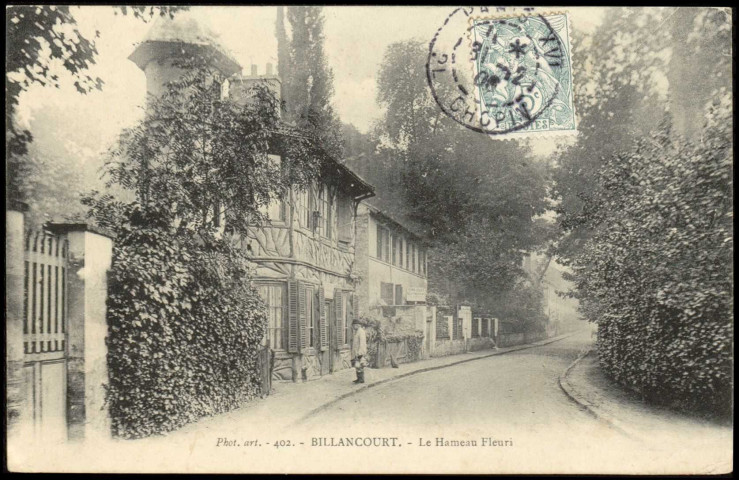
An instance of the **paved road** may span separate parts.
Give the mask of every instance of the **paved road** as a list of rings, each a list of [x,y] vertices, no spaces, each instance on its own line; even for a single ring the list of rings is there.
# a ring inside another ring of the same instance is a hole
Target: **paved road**
[[[468,467],[478,472],[579,473],[674,472],[686,467],[675,454],[648,442],[627,438],[582,410],[563,393],[558,384],[558,377],[592,341],[588,330],[561,341],[539,347],[419,374],[372,388],[344,400],[321,412],[304,423],[305,430],[315,436],[337,437],[357,430],[364,434],[400,436],[407,448],[403,453],[409,459],[417,456],[432,471],[466,471]],[[435,446],[438,438],[449,440],[476,440],[477,448],[420,448],[428,439]],[[483,437],[502,443],[503,447],[480,448]]]
[[[329,424],[351,425],[356,422],[366,423],[369,412],[374,425],[380,427],[425,427],[468,426],[472,424],[481,429],[500,431],[503,426],[517,428],[523,426],[545,431],[553,422],[579,423],[592,421],[592,417],[581,411],[563,394],[558,385],[558,377],[588,344],[590,338],[578,335],[545,346],[479,360],[416,375],[378,386],[342,401],[306,422],[307,427]]]

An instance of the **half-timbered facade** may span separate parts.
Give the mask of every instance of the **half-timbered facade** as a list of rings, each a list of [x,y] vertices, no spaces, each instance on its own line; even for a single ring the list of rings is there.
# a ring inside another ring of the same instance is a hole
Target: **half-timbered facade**
[[[359,306],[355,291],[355,222],[357,205],[364,198],[373,195],[373,189],[342,164],[335,162],[327,164],[317,181],[305,188],[292,187],[283,198],[274,200],[265,210],[270,220],[269,225],[251,229],[246,240],[246,246],[256,264],[254,282],[268,306],[269,318],[268,334],[266,340],[275,352],[273,378],[282,380],[309,378],[333,372],[350,366],[351,321]]]

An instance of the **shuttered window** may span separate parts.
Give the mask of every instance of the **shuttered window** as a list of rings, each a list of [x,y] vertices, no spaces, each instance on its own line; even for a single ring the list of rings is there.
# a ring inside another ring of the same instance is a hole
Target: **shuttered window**
[[[299,329],[300,325],[299,318],[299,282],[295,280],[290,280],[288,283],[288,295],[289,299],[288,306],[288,351],[292,353],[296,353],[300,350],[299,343],[300,334]]]
[[[485,318],[480,321],[482,321],[481,326],[481,336],[484,337],[489,337],[490,335],[490,320],[489,318]]]
[[[345,304],[344,306],[345,301],[343,293],[341,290],[336,289],[334,293],[334,300],[335,316],[338,326],[336,333],[338,346],[346,343],[348,337],[345,336]]]
[[[403,289],[402,285],[396,283],[395,288],[395,305],[404,305],[403,298]]]
[[[269,342],[270,347],[277,350],[283,350],[287,348],[287,324],[286,320],[288,307],[287,305],[286,284],[262,284],[257,286],[260,295],[266,304],[267,308],[268,326],[266,334],[266,338]]]

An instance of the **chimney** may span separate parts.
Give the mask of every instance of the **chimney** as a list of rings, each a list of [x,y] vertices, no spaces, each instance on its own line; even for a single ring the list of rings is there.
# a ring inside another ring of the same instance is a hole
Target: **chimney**
[[[273,64],[271,63],[267,63],[266,66],[266,75],[271,76],[273,75]]]
[[[252,77],[256,77],[258,74],[258,68],[256,64],[251,64],[251,75]]]

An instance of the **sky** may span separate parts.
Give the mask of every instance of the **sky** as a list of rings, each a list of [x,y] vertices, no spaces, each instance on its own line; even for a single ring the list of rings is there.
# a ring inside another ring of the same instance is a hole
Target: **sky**
[[[134,124],[142,115],[146,90],[144,73],[127,58],[152,25],[130,17],[116,14],[110,6],[84,6],[71,8],[81,31],[90,38],[99,30],[97,63],[90,69],[93,76],[99,76],[105,83],[102,91],[95,91],[85,95],[78,94],[69,80],[59,89],[35,85],[20,97],[19,122],[26,126],[36,117],[45,114],[44,128],[64,125],[66,149],[85,156],[97,155],[109,147],[123,128]],[[376,101],[376,75],[387,47],[394,42],[415,38],[428,42],[454,7],[328,7],[324,8],[325,24],[325,49],[329,63],[334,73],[334,107],[343,122],[352,124],[365,133],[382,112]],[[277,64],[277,44],[275,36],[276,7],[241,7],[192,7],[189,13],[203,23],[219,36],[219,41],[241,64],[245,72],[249,73],[251,64],[257,64],[260,73],[264,73],[266,62]],[[578,7],[568,9],[573,29],[586,33],[592,32],[601,22],[603,9]],[[546,155],[554,146],[550,139],[530,143],[535,154]],[[552,7],[546,10],[559,11],[563,9]],[[572,48],[576,55],[577,44]]]

